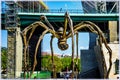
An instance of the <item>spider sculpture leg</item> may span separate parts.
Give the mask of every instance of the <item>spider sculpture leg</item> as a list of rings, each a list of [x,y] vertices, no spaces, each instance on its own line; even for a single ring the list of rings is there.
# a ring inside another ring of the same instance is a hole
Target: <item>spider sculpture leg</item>
[[[22,35],[25,48],[24,49],[24,77],[25,79],[26,66],[27,66],[26,59],[26,54],[29,42],[33,34],[33,33],[38,26],[40,26],[46,30],[49,30],[49,28],[41,22],[40,21],[33,23],[33,24],[27,27],[22,31]],[[28,38],[27,40],[27,34],[29,30],[32,30]]]
[[[66,17],[66,20],[65,20],[65,28],[64,28],[64,33],[63,34],[64,37],[67,39],[69,38],[66,36],[67,22],[70,28],[70,33],[72,33],[70,34],[70,37],[72,37],[72,78],[74,78],[74,68],[75,68],[75,64],[74,64],[74,29],[73,29],[73,22],[72,22],[72,19],[70,17],[68,13],[68,12],[66,12],[65,17]],[[79,37],[77,36],[77,38]],[[65,34],[65,37],[64,34]],[[77,42],[78,40],[76,41]],[[78,52],[77,55],[78,55]],[[77,47],[78,47],[78,46]],[[77,48],[78,49],[78,48]],[[77,59],[78,59],[78,58]]]
[[[34,70],[37,64],[37,62],[36,58],[39,45],[41,41],[41,40],[46,33],[49,32],[57,38],[59,38],[59,37],[58,33],[57,35],[53,27],[49,22],[45,16],[41,16],[41,19],[44,20],[45,20],[46,24],[47,22],[48,27],[40,21],[36,22],[29,26],[24,29],[22,33],[23,39],[25,45],[24,54],[25,55],[24,59],[24,63],[25,65],[26,66],[26,52],[28,47],[29,41],[30,40],[32,35],[33,35],[33,33],[38,26],[44,28],[45,30],[40,37],[37,43],[34,56],[34,60],[32,72],[33,73]],[[32,30],[28,38],[28,41],[27,38],[27,33],[31,28]],[[25,70],[26,70],[26,67],[25,66]],[[32,74],[29,76],[31,77]],[[25,71],[24,71],[24,72],[25,72]]]
[[[52,46],[53,38],[55,37],[51,36],[50,44],[51,52],[52,57],[51,55],[52,65],[53,77],[54,78],[56,78],[56,70],[54,60],[54,55],[53,44]]]
[[[76,76],[78,73],[78,31],[76,34],[76,54],[77,52],[76,59],[76,64],[75,62],[76,66]]]
[[[103,42],[108,51],[110,59],[109,57],[109,67],[107,72],[107,67],[106,66],[104,56],[102,51],[101,55],[103,56],[104,70],[106,71],[106,75],[104,75],[104,78],[108,78],[111,68],[112,63],[111,58],[112,60],[112,51],[110,47],[108,46],[105,38],[102,32],[99,28],[98,26],[91,22],[88,21],[82,22],[81,23],[75,26],[74,27],[74,32],[78,32],[76,31],[80,30],[84,28],[86,28],[90,29],[90,31],[99,35],[99,44],[102,49],[102,44]],[[70,34],[69,32],[67,37],[70,37],[71,36],[71,32]]]
[[[27,31],[29,30],[33,25],[34,24],[30,25],[29,29],[27,27],[28,30],[24,30],[22,33],[23,38],[25,47],[24,50],[24,77],[25,79],[25,74],[27,69],[26,69],[28,65],[26,62],[26,59],[27,55],[26,55],[28,51],[29,41],[33,33],[37,26],[35,26],[32,28],[32,32],[31,32],[29,37],[27,41],[27,37],[26,39]]]
[[[87,22],[96,28],[97,32],[99,32],[100,38],[99,45],[100,43],[102,49],[102,44],[103,42],[108,51],[109,55],[109,66],[106,76],[105,74],[105,78],[108,78],[109,76],[112,64],[112,52],[111,48],[107,45],[107,42],[102,32],[99,28],[100,27],[96,27],[98,26],[90,22]]]
[[[72,29],[72,78],[74,78],[74,33]]]
[[[74,63],[74,35],[73,24],[72,20],[69,15],[67,11],[66,14],[67,19],[65,24],[67,25],[67,21],[68,23],[71,31],[72,43],[72,78],[74,78],[74,66],[75,68]],[[65,35],[65,37],[66,37],[66,36]]]
[[[36,58],[38,50],[39,45],[44,36],[49,30],[45,30],[39,38],[39,39],[36,46],[34,57],[34,62],[32,72],[32,74],[30,76],[30,78],[33,73],[37,64],[37,59]]]

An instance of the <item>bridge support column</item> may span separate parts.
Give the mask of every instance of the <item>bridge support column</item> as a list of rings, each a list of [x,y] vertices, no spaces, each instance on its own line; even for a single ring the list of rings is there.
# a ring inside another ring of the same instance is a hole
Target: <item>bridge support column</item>
[[[20,77],[22,70],[22,58],[23,54],[22,56],[23,50],[22,52],[23,49],[22,38],[20,34],[20,28],[17,28],[16,31],[16,46],[15,44],[16,50],[16,56],[15,54],[16,59],[16,63],[15,67],[16,65],[15,70],[15,76],[16,78]]]
[[[109,26],[110,34],[110,42],[118,41],[117,40],[117,21],[109,21],[108,26]]]
[[[7,78],[15,78],[15,29],[8,29],[8,48],[7,61]]]
[[[20,73],[22,72],[22,39],[20,35],[20,28],[11,28],[6,30],[8,30],[8,56],[7,54],[8,58],[7,56],[8,60],[7,63],[8,61],[7,66],[7,76],[8,74],[7,78],[15,78],[20,77]]]

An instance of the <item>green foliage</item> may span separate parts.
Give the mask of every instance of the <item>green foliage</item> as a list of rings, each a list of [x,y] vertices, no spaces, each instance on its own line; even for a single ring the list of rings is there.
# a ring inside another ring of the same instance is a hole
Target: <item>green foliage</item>
[[[72,70],[72,66],[71,61],[72,60],[71,57],[63,57],[61,60],[63,65],[62,68],[62,70],[66,70],[68,66],[69,71],[70,70]],[[79,69],[77,70],[80,71],[81,67],[80,63],[80,59],[78,59],[78,63],[77,64],[77,59],[74,59],[75,68]]]
[[[65,71],[66,71],[67,67],[68,67],[69,70],[72,70],[71,65],[71,59],[72,61],[71,57],[65,57],[59,58],[56,56],[54,56],[54,61],[56,68],[56,72]],[[52,71],[53,67],[52,69],[52,65],[51,56],[50,55],[46,55],[42,57],[42,65],[41,63],[42,67],[42,70],[45,70]],[[78,65],[75,65],[76,66],[79,71],[80,71],[81,68],[80,63],[80,59],[78,59]],[[74,63],[76,64],[76,60],[75,58]]]
[[[62,68],[62,70],[66,70],[67,66],[69,69],[71,65],[71,57],[63,57],[61,60],[63,65]]]
[[[79,72],[81,69],[80,59],[79,58],[77,63],[77,59],[74,59],[75,66],[78,70]]]
[[[42,64],[42,69],[45,70],[52,71],[53,67],[52,68],[52,63],[51,56],[49,55],[45,55],[47,56],[43,56],[42,58],[42,62],[41,66]],[[56,72],[60,72],[62,68],[62,64],[60,58],[59,58],[56,56],[54,56],[54,62],[56,70]]]
[[[50,56],[48,55],[44,55],[46,56],[42,56],[41,67],[42,65],[43,70],[44,70],[48,69],[48,65],[49,67],[48,62],[50,58]]]
[[[7,48],[3,47],[1,49],[1,65],[2,69],[6,69],[7,67]]]

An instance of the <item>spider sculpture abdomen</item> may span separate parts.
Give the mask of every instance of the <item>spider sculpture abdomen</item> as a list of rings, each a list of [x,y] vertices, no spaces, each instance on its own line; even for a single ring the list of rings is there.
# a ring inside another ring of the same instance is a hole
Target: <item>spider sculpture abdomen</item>
[[[69,46],[67,43],[66,38],[63,38],[58,40],[58,45],[59,49],[63,50],[67,50]]]

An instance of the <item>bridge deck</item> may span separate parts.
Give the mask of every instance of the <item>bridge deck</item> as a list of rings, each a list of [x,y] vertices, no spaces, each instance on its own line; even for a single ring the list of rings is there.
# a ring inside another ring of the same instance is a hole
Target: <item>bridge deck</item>
[[[104,21],[109,20],[109,21],[113,20],[111,21],[118,20],[119,15],[117,14],[76,14],[78,13],[74,14],[76,13],[71,13],[70,15],[73,19],[73,21],[77,21],[78,22],[82,20],[89,21],[90,20],[95,21],[93,20],[97,21],[96,20],[100,21]],[[26,19],[31,19],[32,16],[32,19],[40,19],[38,18],[42,15],[46,15],[48,18],[48,20],[49,18],[51,22],[51,20],[54,21],[64,21],[64,13],[19,13],[17,14],[21,17],[19,18]]]
[[[50,22],[64,22],[64,13],[18,13],[18,15],[20,18],[20,22],[21,26],[26,26],[26,23],[28,25],[36,21],[39,21],[40,20],[40,16],[43,15],[45,15],[48,19]],[[85,14],[71,13],[70,15],[73,21],[73,22],[88,21],[118,21],[119,19],[119,14]],[[4,21],[5,17],[3,13],[2,18],[2,24],[4,24]]]
[[[21,20],[21,24],[23,25],[27,23],[29,23],[40,20],[40,16],[43,15],[47,16],[47,17],[50,22],[64,22],[64,13],[18,13],[19,16]],[[73,22],[88,21],[115,21],[119,20],[119,15],[117,14],[79,14],[71,13],[70,15],[73,21]]]

